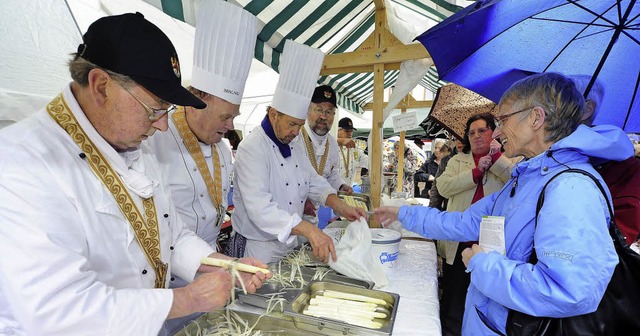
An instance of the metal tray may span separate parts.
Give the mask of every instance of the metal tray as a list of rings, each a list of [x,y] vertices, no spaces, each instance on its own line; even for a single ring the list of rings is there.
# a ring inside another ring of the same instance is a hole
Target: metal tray
[[[269,306],[269,300],[277,293],[282,293],[278,295],[288,301],[284,306],[284,311],[291,310],[290,303],[303,292],[312,281],[316,271],[316,267],[308,267],[302,266],[300,269],[304,284],[296,282],[298,288],[284,288],[273,283],[267,282],[253,294],[245,294],[240,291],[236,291],[237,298],[240,302],[265,309]],[[369,289],[373,288],[375,284],[370,281],[352,278],[337,273],[332,270],[324,276],[322,280],[323,282],[352,286],[349,288],[358,288]],[[290,272],[290,266],[283,263],[280,267],[282,272]],[[269,268],[275,272],[278,267],[278,263],[270,263]]]
[[[369,289],[360,288],[325,282],[313,282],[295,299],[291,305],[292,311],[290,313],[296,326],[301,329],[326,335],[391,335],[396,315],[400,297],[398,294]],[[373,320],[382,323],[382,328],[378,329],[374,329],[353,325],[340,321],[326,318],[322,318],[305,315],[302,312],[309,304],[310,299],[326,290],[331,290],[361,295],[381,299],[387,302],[387,307],[381,309],[388,313],[386,318]]]
[[[304,330],[298,329],[295,325],[291,316],[281,315],[283,316],[274,316],[268,315],[260,317],[259,314],[234,310],[230,310],[248,323],[250,327],[255,325],[254,331],[260,331],[266,335],[292,335],[296,336],[317,335],[321,334]],[[225,314],[225,310],[216,310],[203,315],[191,322],[173,336],[187,336],[200,335],[199,330],[202,331],[212,326],[221,324],[226,322]]]

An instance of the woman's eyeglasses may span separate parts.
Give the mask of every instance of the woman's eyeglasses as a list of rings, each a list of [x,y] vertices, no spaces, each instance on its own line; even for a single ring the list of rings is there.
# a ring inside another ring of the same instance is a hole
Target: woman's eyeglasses
[[[524,109],[509,113],[496,117],[496,127],[500,127],[505,124],[508,119],[512,116],[519,113],[526,112],[534,108],[535,107],[529,107]]]

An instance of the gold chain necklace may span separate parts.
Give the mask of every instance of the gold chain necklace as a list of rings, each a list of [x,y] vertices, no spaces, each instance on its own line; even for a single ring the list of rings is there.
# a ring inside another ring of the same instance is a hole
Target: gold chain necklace
[[[124,216],[130,224],[135,234],[136,240],[143,251],[147,260],[154,270],[156,275],[155,282],[155,288],[165,288],[168,264],[163,262],[161,258],[159,232],[156,209],[153,197],[143,200],[145,217],[142,216],[131,195],[120,178],[100,151],[86,134],[66,103],[61,93],[47,105],[47,111],[56,123],[66,131],[86,156],[92,171],[110,191]]]
[[[304,125],[301,129],[307,152],[310,160],[313,167],[320,176],[323,176],[323,172],[325,167],[328,155],[329,149],[329,139],[326,139],[326,143],[324,152],[321,158],[320,167],[318,167],[316,159],[315,151],[311,140],[309,136],[306,131]]]
[[[221,166],[219,155],[215,145],[212,146],[212,152],[214,165],[215,183],[210,173],[205,158],[198,141],[186,122],[185,111],[185,107],[180,107],[180,109],[173,114],[172,118],[190,155],[195,162],[199,172],[205,183],[209,195],[218,214],[217,220],[215,224],[217,226],[221,225],[225,215],[225,210],[222,203],[222,189]]]

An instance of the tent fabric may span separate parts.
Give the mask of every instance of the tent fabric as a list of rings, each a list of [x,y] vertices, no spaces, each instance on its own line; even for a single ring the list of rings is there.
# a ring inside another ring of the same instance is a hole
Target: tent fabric
[[[6,18],[20,18],[13,20],[8,19],[0,21],[0,43],[3,47],[0,51],[0,62],[4,65],[0,74],[0,128],[8,124],[22,119],[42,108],[71,81],[66,63],[82,41],[82,35],[92,22],[103,16],[139,11],[150,21],[160,27],[169,37],[175,46],[179,56],[184,86],[189,84],[191,74],[194,27],[184,22],[174,19],[155,7],[141,0],[40,0],[36,1],[12,0],[1,0],[0,10]]]
[[[375,5],[372,0],[317,0],[301,1],[279,0],[268,1],[256,0],[228,0],[241,6],[258,17],[262,24],[256,45],[255,58],[278,72],[281,54],[286,39],[290,39],[322,50],[326,53],[340,53],[353,51],[374,31],[375,15]],[[417,21],[424,27],[431,27],[474,1],[436,0],[385,0],[386,8],[403,12],[399,19],[410,24]],[[363,114],[362,107],[373,99],[373,73],[354,73],[326,76],[322,76],[318,82],[332,86],[338,94],[338,105],[350,111]],[[163,10],[168,14],[194,25],[199,0],[144,0]],[[436,69],[431,69],[421,82],[422,86],[434,92],[446,83],[438,80]],[[392,86],[399,75],[397,70],[385,71],[385,88]],[[176,2],[182,3],[182,11],[176,9]]]

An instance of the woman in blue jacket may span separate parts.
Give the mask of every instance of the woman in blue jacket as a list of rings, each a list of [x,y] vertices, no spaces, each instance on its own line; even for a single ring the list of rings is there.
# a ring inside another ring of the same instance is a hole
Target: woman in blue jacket
[[[535,222],[536,202],[543,187],[551,177],[568,168],[579,168],[592,174],[605,184],[589,162],[590,157],[618,160],[628,157],[632,149],[627,136],[621,129],[613,126],[602,126],[593,129],[580,124],[584,106],[584,99],[571,80],[557,73],[544,73],[530,76],[513,84],[500,100],[494,137],[500,139],[507,157],[525,156],[523,160],[514,167],[511,178],[500,191],[483,198],[463,212],[443,212],[433,208],[409,206],[376,208],[375,213],[380,223],[387,224],[399,219],[405,228],[429,238],[462,241],[479,240],[479,229],[483,216],[498,216],[504,218],[504,237],[506,253],[487,251],[476,245],[463,251],[463,259],[472,278],[467,294],[462,335],[495,335],[491,328],[504,332],[508,308],[536,316],[565,317],[585,314],[595,311],[609,282],[618,259],[608,232],[609,214],[605,198],[592,179],[578,173],[566,173],[553,180],[546,188],[544,204],[537,216],[537,228]],[[534,244],[538,260],[536,264],[528,263]]]

